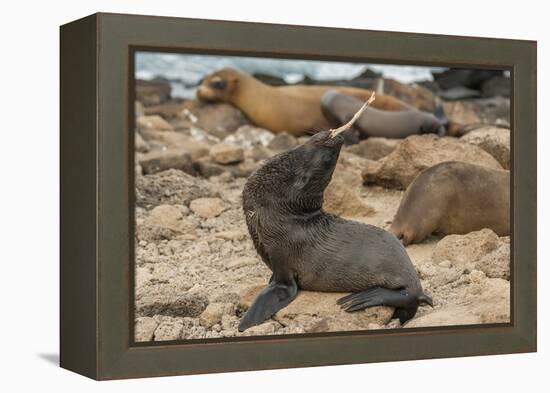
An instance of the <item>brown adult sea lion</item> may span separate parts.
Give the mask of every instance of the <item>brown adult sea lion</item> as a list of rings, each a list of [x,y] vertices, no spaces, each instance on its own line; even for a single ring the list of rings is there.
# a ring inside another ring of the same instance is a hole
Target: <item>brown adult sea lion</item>
[[[340,129],[319,132],[302,145],[273,157],[249,177],[243,191],[243,207],[249,232],[258,253],[273,273],[270,283],[257,297],[239,324],[240,331],[261,323],[292,302],[299,289],[332,292],[354,292],[337,301],[345,310],[350,312],[380,305],[395,307],[394,316],[404,322],[414,317],[419,305],[433,302],[424,293],[416,271],[404,247],[392,234],[374,226],[346,220],[323,211],[323,194],[332,177],[343,142],[342,132],[349,128],[349,124]]]
[[[406,245],[420,242],[434,232],[449,234],[463,234],[487,228],[491,229],[500,236],[510,235],[510,171],[492,169],[465,162],[450,161],[438,164],[425,170],[418,175],[408,187],[389,230]]]
[[[372,91],[353,87],[313,86],[300,85],[280,86],[270,86],[243,72],[229,68],[224,68],[209,75],[203,80],[197,90],[197,97],[203,101],[220,102],[226,102],[234,105],[242,111],[257,125],[277,133],[286,131],[296,136],[300,136],[331,127],[321,111],[321,97],[327,90],[332,89],[360,99],[364,102],[371,96]],[[373,107],[381,110],[394,111],[412,109],[409,105],[391,96],[383,95],[378,95]]]

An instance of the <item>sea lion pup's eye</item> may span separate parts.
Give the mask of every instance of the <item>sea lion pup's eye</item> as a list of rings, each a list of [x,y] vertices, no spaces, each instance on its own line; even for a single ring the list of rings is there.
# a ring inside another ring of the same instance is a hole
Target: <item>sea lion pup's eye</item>
[[[215,89],[222,90],[226,88],[227,82],[220,78],[215,78],[210,82],[210,86]]]

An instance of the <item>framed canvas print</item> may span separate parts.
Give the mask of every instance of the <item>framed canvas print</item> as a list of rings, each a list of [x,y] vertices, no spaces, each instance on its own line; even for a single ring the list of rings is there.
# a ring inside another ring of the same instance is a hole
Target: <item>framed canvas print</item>
[[[526,352],[536,351],[536,42],[524,41],[201,20],[99,13],[61,26],[61,366],[95,379],[108,379]]]

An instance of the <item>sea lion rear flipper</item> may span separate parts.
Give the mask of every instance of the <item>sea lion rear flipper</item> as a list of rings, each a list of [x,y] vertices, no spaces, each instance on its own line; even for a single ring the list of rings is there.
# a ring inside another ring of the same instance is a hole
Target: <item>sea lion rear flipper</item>
[[[405,290],[395,290],[379,287],[374,287],[362,292],[354,293],[341,298],[337,302],[345,311],[350,312],[356,311],[376,306],[386,306],[395,307],[394,318],[399,318],[402,324],[416,315],[419,301],[417,297],[410,294]]]
[[[297,293],[297,287],[296,283],[293,279],[290,284],[277,283],[273,281],[258,295],[245,315],[242,319],[239,325],[238,330],[242,332],[252,326],[260,324],[275,314],[276,312],[285,307],[293,301]]]

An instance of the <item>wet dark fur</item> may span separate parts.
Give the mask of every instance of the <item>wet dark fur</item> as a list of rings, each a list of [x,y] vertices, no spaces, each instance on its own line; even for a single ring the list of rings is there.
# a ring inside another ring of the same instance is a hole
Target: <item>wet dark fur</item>
[[[358,292],[353,296],[342,299],[341,303],[349,311],[379,305],[397,306],[395,316],[400,318],[403,322],[413,317],[420,302],[432,302],[424,293],[416,272],[404,248],[395,236],[377,227],[343,219],[323,211],[323,194],[332,177],[343,141],[340,135],[330,139],[328,130],[315,135],[305,144],[274,157],[250,176],[243,190],[243,206],[248,228],[257,251],[273,274],[270,284],[259,296],[241,322],[240,331],[262,322],[292,301],[296,295],[297,289],[334,292]]]

